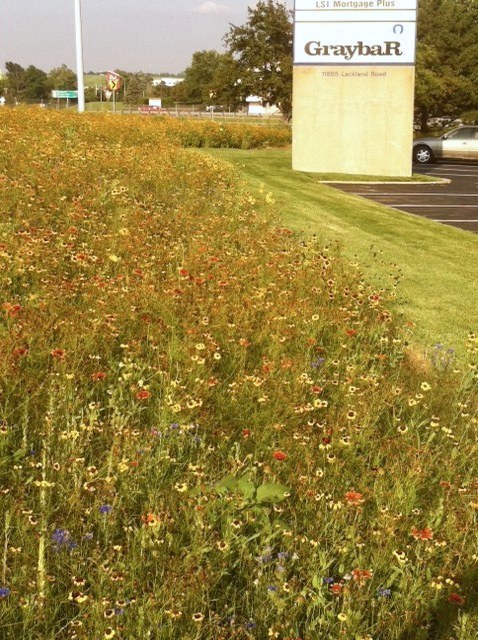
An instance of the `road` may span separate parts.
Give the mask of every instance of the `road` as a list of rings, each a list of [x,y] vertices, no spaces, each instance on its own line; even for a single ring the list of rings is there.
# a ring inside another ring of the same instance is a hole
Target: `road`
[[[422,166],[413,166],[414,173],[419,173],[449,180],[449,182],[436,184],[424,183],[412,183],[374,184],[370,183],[358,184],[335,183],[331,185],[345,192],[350,192],[383,204],[398,210],[425,217],[433,221],[460,228],[469,232],[478,233],[478,164],[447,163]]]

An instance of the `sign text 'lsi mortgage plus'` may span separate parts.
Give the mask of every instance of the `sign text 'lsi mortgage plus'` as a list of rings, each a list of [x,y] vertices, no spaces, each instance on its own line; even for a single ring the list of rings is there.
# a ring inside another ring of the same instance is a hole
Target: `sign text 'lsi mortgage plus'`
[[[295,0],[294,63],[300,65],[415,65],[416,27],[417,0]]]

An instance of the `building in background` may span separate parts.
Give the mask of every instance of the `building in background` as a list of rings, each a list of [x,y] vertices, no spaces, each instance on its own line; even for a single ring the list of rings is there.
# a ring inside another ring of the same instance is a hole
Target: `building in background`
[[[247,112],[249,116],[271,116],[280,114],[280,109],[275,105],[269,105],[268,103],[264,103],[261,97],[251,95],[246,98],[247,108]]]
[[[175,86],[183,82],[185,78],[171,77],[156,77],[158,78],[153,78],[152,83],[153,86],[158,86],[163,85],[170,88]]]

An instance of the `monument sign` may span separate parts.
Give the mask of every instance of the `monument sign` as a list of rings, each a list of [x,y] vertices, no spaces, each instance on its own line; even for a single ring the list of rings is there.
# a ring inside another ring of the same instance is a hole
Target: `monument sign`
[[[412,171],[413,114],[417,0],[295,0],[294,40],[293,153],[293,168],[301,171],[393,176],[410,176]]]

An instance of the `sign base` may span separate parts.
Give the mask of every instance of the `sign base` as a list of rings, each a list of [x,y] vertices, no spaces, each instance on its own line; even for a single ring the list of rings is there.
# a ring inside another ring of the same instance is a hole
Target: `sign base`
[[[307,66],[295,65],[294,70],[293,99],[293,137],[292,160],[293,169],[305,172],[407,177],[412,176],[413,105],[415,70],[413,66],[361,66],[355,65]]]

